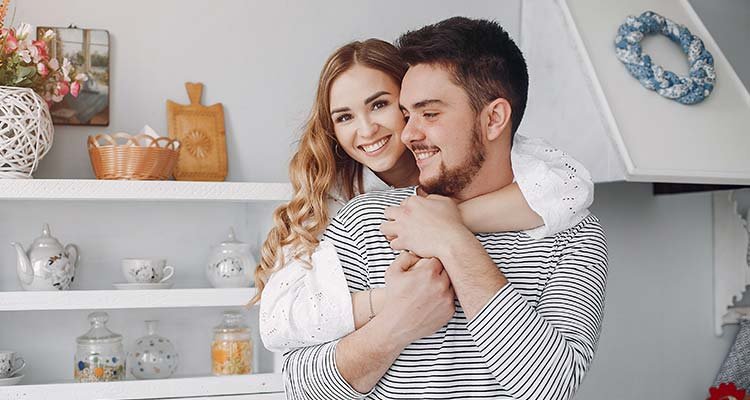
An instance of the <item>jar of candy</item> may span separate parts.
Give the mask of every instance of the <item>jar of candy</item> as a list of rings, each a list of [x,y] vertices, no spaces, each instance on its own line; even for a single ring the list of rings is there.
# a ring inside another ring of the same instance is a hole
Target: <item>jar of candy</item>
[[[213,375],[226,375],[249,374],[252,372],[252,359],[253,353],[251,336],[250,331],[244,320],[242,314],[236,311],[227,311],[223,313],[223,322],[213,329],[214,335],[211,347],[212,369]]]
[[[74,358],[74,378],[76,382],[96,382],[117,381],[125,379],[125,354],[122,341],[122,335],[114,333],[107,328],[108,314],[104,312],[95,312],[88,315],[91,328],[87,333],[77,338],[77,351]]]

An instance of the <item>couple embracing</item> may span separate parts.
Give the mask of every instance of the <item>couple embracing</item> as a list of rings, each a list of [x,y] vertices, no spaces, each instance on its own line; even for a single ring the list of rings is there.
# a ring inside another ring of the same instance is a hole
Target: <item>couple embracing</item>
[[[542,141],[517,135],[527,101],[528,75],[522,52],[497,22],[454,17],[402,35],[394,45],[375,39],[347,44],[332,54],[323,68],[313,109],[289,168],[294,198],[274,212],[274,227],[268,235],[256,273],[262,339],[269,350],[284,352],[283,374],[287,396],[292,399],[407,398],[572,399],[593,358],[601,329],[607,273],[606,240],[598,219],[586,210],[594,198],[590,175],[580,163]]]

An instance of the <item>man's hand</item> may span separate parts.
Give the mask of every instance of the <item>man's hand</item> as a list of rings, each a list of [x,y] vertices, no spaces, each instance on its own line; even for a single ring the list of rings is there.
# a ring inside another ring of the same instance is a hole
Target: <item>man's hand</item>
[[[443,196],[433,195],[422,197],[414,195],[406,199],[398,207],[389,207],[385,209],[385,217],[390,220],[381,224],[381,232],[390,240],[391,246],[394,250],[410,250],[420,257],[427,258],[441,256],[441,251],[446,249],[446,244],[458,239],[469,237],[473,239],[473,235],[463,224],[457,204],[451,199]]]
[[[421,259],[410,253],[404,251],[394,261],[386,272],[385,277],[386,284],[385,288],[383,309],[381,315],[391,321],[393,329],[392,337],[404,347],[415,340],[432,334],[445,325],[455,314],[454,293],[448,276],[439,260],[435,259]]]

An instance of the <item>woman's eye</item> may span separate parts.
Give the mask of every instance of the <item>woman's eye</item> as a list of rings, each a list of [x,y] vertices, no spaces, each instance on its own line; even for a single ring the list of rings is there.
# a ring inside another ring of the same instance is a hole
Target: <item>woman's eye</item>
[[[372,108],[373,110],[377,110],[387,106],[388,104],[388,102],[383,100],[379,101],[374,102]]]
[[[437,113],[423,113],[423,117],[427,119],[431,119],[436,117],[439,114]]]
[[[335,120],[335,122],[340,123],[348,121],[352,119],[352,116],[349,114],[340,114]]]
[[[404,115],[404,121],[407,122],[409,121],[409,115]]]

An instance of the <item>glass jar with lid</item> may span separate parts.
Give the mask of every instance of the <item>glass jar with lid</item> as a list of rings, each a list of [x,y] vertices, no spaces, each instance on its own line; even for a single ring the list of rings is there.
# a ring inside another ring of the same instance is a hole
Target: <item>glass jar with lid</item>
[[[91,326],[90,330],[77,338],[77,351],[74,358],[74,377],[76,382],[96,382],[117,381],[125,379],[125,355],[122,335],[114,333],[107,328],[108,314],[104,312],[95,312],[87,315]]]
[[[213,375],[227,375],[250,374],[252,371],[252,358],[253,354],[251,334],[242,314],[236,311],[225,311],[223,314],[223,322],[213,329],[214,333],[213,340],[211,346],[212,370]]]

